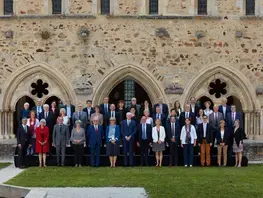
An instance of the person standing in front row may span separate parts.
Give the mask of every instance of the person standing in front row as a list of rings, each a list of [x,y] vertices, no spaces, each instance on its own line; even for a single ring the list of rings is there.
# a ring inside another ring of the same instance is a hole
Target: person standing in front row
[[[46,121],[45,119],[41,119],[40,121],[40,125],[39,126],[36,130],[36,147],[35,149],[36,153],[39,153],[39,167],[46,167],[46,153],[48,153],[50,149],[49,141],[50,137],[49,139],[50,134],[49,129],[46,125]]]
[[[64,166],[65,162],[66,145],[67,147],[69,144],[69,130],[68,126],[63,124],[63,119],[62,117],[58,117],[57,119],[57,123],[54,127],[53,132],[53,146],[56,147],[57,166],[60,166],[60,154],[61,156],[61,166]]]
[[[151,142],[152,125],[146,123],[146,118],[144,115],[141,119],[141,124],[138,125],[137,130],[137,145],[140,149],[140,165],[143,166],[143,165],[148,166],[148,155],[149,149],[148,149]]]
[[[109,156],[110,164],[110,168],[115,167],[117,159],[117,157],[120,153],[119,147],[120,133],[120,128],[117,124],[116,126],[116,118],[112,117],[111,119],[110,117],[110,124],[106,129],[106,135],[107,151],[107,155]]]
[[[22,118],[22,123],[17,130],[17,136],[18,154],[18,167],[20,168],[24,168],[26,164],[26,153],[27,149],[31,147],[30,142],[31,135],[30,134],[30,128],[26,125],[27,121],[27,120],[26,116],[25,118]]]
[[[192,167],[193,165],[194,152],[194,148],[196,145],[197,136],[195,127],[191,124],[191,122],[190,118],[186,118],[185,121],[185,126],[182,127],[180,139],[181,139],[181,146],[183,149],[184,159],[184,163],[185,167],[189,166]]]
[[[211,158],[210,153],[211,147],[213,144],[213,129],[209,123],[208,122],[208,117],[209,116],[205,115],[203,117],[203,123],[199,124],[197,129],[198,131],[198,144],[200,148],[201,152],[201,159],[200,159],[202,168],[204,166],[206,161],[206,165],[209,166],[211,165]]]
[[[178,118],[177,120],[175,116],[172,116],[171,115],[169,124],[167,126],[167,133],[169,145],[170,152],[169,161],[170,162],[169,165],[171,167],[173,165],[177,166],[178,164],[178,145],[180,142],[180,128]]]
[[[153,127],[152,131],[153,147],[152,149],[154,153],[155,151],[156,163],[156,167],[160,166],[161,168],[162,164],[163,156],[163,152],[165,149],[165,140],[166,136],[165,129],[162,125],[161,127],[161,121],[160,119],[156,119],[155,123],[155,127]]]
[[[130,118],[132,118],[132,114],[129,112],[127,113],[126,114],[126,120],[122,121],[121,126],[121,132],[123,139],[124,160],[124,166],[127,166],[128,164],[127,155],[129,152],[129,165],[132,166],[133,166],[134,148],[134,141],[136,133],[136,123],[135,121]]]
[[[102,142],[103,132],[103,128],[100,124],[99,126],[99,118],[97,117],[96,116],[93,120],[93,124],[89,126],[88,131],[88,136],[90,149],[91,157],[90,155],[91,161],[91,166],[94,167],[99,167],[100,165],[100,149]],[[96,160],[94,160],[95,156],[96,154]]]
[[[235,167],[241,167],[242,161],[243,144],[244,135],[243,135],[244,133],[241,127],[240,126],[240,122],[237,118],[234,123],[235,128],[234,129],[233,147],[233,151],[235,154]]]
[[[86,140],[85,131],[82,127],[81,129],[81,121],[79,120],[78,119],[75,123],[75,125],[76,127],[72,129],[71,136],[71,141],[73,146],[74,152],[74,157],[75,167],[80,167],[82,166],[82,162],[84,153],[84,144]]]
[[[223,151],[223,166],[226,166],[227,164],[227,152],[230,139],[231,135],[230,132],[226,126],[225,122],[226,121],[222,120],[220,122],[220,127],[218,131],[217,132],[217,137],[216,135],[217,140],[218,154],[218,166],[222,166],[221,165],[222,149]]]

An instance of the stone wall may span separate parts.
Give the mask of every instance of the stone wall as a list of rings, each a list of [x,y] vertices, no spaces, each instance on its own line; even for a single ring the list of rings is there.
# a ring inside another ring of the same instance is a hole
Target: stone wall
[[[115,14],[122,15],[138,15],[140,11],[140,7],[142,6],[142,1],[140,0],[117,0],[117,8],[116,12],[114,12]]]
[[[91,14],[92,12],[92,0],[69,0],[69,6],[68,4],[69,13],[72,14]]]
[[[191,1],[185,0],[180,0],[176,1],[172,0],[167,0],[166,11],[167,14],[185,15],[189,15],[189,11],[191,7]]]

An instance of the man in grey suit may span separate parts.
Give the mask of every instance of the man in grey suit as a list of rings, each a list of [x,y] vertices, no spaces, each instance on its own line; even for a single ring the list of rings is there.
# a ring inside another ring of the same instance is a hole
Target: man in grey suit
[[[213,137],[214,141],[213,141],[215,144],[215,139],[217,131],[218,129],[219,131],[219,124],[221,120],[224,120],[224,117],[222,113],[218,111],[219,109],[220,108],[216,105],[215,104],[213,108],[214,112],[209,115],[209,122],[211,125],[213,129]]]
[[[69,144],[69,130],[68,126],[63,124],[63,119],[62,117],[58,117],[57,120],[57,124],[54,126],[53,131],[53,146],[56,147],[57,165],[60,166],[60,154],[61,156],[61,166],[64,166],[65,158],[66,146],[70,145]]]
[[[80,120],[82,124],[81,123],[81,127],[86,131],[87,130],[87,126],[88,120],[87,113],[83,111],[82,105],[80,104],[79,103],[77,111],[73,113],[72,120],[75,125],[75,122],[78,120]]]

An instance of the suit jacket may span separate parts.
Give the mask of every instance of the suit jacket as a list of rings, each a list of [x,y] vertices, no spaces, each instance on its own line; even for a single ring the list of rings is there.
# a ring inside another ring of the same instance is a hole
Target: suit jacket
[[[111,119],[111,111],[110,111],[106,114],[105,115],[105,119],[104,119],[106,126],[108,126],[110,122],[109,121],[110,117]],[[120,113],[115,110],[115,114],[116,124],[119,125],[120,123]]]
[[[24,129],[22,125],[22,124],[18,127],[16,135],[17,137],[17,145],[20,144],[23,146],[21,147],[25,146],[30,143],[31,137],[30,132],[30,128],[27,126],[26,125],[27,129],[27,133]]]
[[[175,130],[174,128],[175,132],[175,137],[174,135],[177,144],[181,143],[180,142],[180,129],[179,120],[176,120],[175,125]],[[173,138],[172,129],[172,125],[170,121],[166,128],[166,131],[168,142],[172,142],[171,139]]]
[[[61,131],[60,130],[60,125],[58,124],[57,123],[54,127],[53,132],[53,144],[55,144],[57,146],[66,146],[66,144],[69,144],[70,137],[69,133],[69,129],[67,125],[61,124]]]
[[[70,107],[70,118],[74,117],[73,116],[74,111],[75,113],[75,106],[71,104]],[[66,105],[63,107],[66,111],[66,116],[67,114],[67,105]]]
[[[81,122],[81,127],[85,130],[87,129],[87,125],[88,121],[87,115],[84,111],[80,111],[80,118],[78,112],[74,112],[73,115],[72,119],[74,126],[76,121],[77,120],[81,120],[82,124]]]
[[[227,125],[229,128],[233,128],[234,126],[234,121],[232,119],[232,112],[228,112],[230,113],[227,113],[226,121]],[[235,114],[235,121],[237,118],[240,122],[240,126],[243,127],[243,114],[240,112],[235,112],[236,116]]]
[[[152,138],[154,143],[157,143],[159,139],[160,140],[163,142],[164,142],[166,137],[165,128],[162,126],[160,126],[160,130],[159,135],[160,136],[158,139],[158,135],[157,128],[155,127],[153,127],[152,132]]]
[[[40,108],[41,108],[41,112],[40,114],[37,110],[38,109],[37,106],[35,106],[31,109],[34,110],[36,112],[36,116],[40,121],[40,119],[41,114],[44,110],[42,105]]]
[[[219,130],[217,130],[216,135],[217,145],[219,145],[221,143],[225,143],[225,145],[229,145],[232,141],[233,137],[232,139],[232,133],[229,129],[225,127],[224,132],[224,136],[222,140],[221,136],[221,132],[219,128]]]
[[[103,133],[104,135],[103,128],[101,125],[98,125],[98,131],[96,132],[94,125],[90,125],[88,128],[88,133],[89,143],[90,147],[92,147],[96,145],[96,144],[101,145],[102,141]]]
[[[240,143],[244,143],[243,142],[244,137],[245,139],[243,129],[241,128],[239,128],[235,131],[233,131],[234,140],[239,148]]]
[[[30,110],[28,109],[26,110],[24,109],[20,111],[19,122],[20,124],[23,117],[24,118],[25,116],[25,118],[29,118],[29,116]]]
[[[180,128],[182,129],[182,128],[185,124],[185,112],[181,112],[179,119]],[[189,117],[191,120],[191,124],[195,126],[196,124],[196,118],[195,114],[190,111],[189,116]]]
[[[131,136],[133,138],[136,134],[136,122],[133,120],[130,121],[130,125],[128,127],[127,120],[123,120],[121,123],[121,130],[122,138],[125,139],[125,136]]]
[[[115,138],[116,142],[119,142],[120,138],[120,127],[117,125],[115,125]],[[109,136],[109,126],[107,126],[106,131],[106,141],[108,144],[111,140],[111,138],[107,136]]]
[[[165,115],[161,114],[161,122],[162,126],[166,127],[165,126],[166,122],[166,119]],[[157,118],[157,114],[153,114],[153,118],[152,116],[153,119],[154,125],[155,127],[155,122]]]
[[[217,110],[223,114],[223,118],[226,120],[227,115],[230,111],[231,113],[231,107],[228,105],[226,105],[226,111],[224,116],[223,110],[223,106],[221,104],[219,107],[219,110]]]
[[[140,115],[141,111],[141,105],[138,104],[134,105],[130,105],[132,104],[128,105],[127,109],[125,110],[128,112],[130,112],[130,108],[133,107],[135,108],[136,112],[135,112],[137,117]]]
[[[104,116],[106,112],[105,113],[104,107],[104,103],[102,104],[100,104],[100,113]],[[108,113],[110,110],[110,104],[108,102]]]
[[[194,116],[199,116],[199,114],[200,106],[196,104],[195,105],[194,112],[192,111],[192,107],[190,103],[190,112],[194,113],[196,115]]]
[[[90,118],[92,114],[96,112],[95,111],[93,107],[91,107],[90,112]],[[86,106],[83,110],[83,113],[84,111],[87,115],[88,117],[88,108]]]
[[[164,114],[165,118],[166,119],[169,113],[168,106],[167,104],[162,104],[162,114]],[[154,109],[153,113],[156,114],[156,107],[160,106],[160,104],[156,104],[154,105]]]
[[[206,143],[208,144],[213,143],[213,129],[211,125],[212,124],[207,123],[206,128]],[[204,136],[204,132],[203,123],[202,123],[198,125],[197,131],[198,143],[200,143],[201,145]]]
[[[56,123],[55,118],[53,112],[49,111],[48,113],[48,117],[45,119],[45,118],[45,114],[43,110],[42,113],[40,115],[40,120],[43,119],[44,119],[46,120],[46,126],[50,129],[48,130],[52,131],[55,124]]]
[[[219,127],[220,121],[223,120],[224,120],[223,114],[220,112],[218,112],[218,119],[217,123],[214,115],[216,114],[215,113],[211,113],[209,116],[209,122],[214,129],[220,128]]]
[[[93,119],[97,116],[99,118],[99,122],[101,123],[98,123],[102,125],[104,121],[104,118],[102,114],[100,112],[98,116],[96,113],[93,113],[91,116],[91,123],[93,123]]]
[[[146,137],[147,137],[146,141],[149,143],[151,142],[152,130],[152,126],[150,124],[146,124]],[[143,134],[142,129],[142,124],[139,124],[137,127],[137,138],[136,138],[139,143],[141,143],[143,141],[142,136],[142,132]]]

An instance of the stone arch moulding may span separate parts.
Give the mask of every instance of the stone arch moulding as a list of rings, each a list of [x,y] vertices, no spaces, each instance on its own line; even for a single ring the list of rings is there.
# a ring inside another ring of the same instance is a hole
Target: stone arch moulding
[[[158,98],[162,97],[163,101],[163,102],[168,103],[167,99],[163,91],[163,90],[156,81],[154,77],[147,71],[141,67],[130,64],[126,64],[117,68],[112,69],[99,83],[93,95],[93,101],[97,103],[102,102],[104,97],[108,96],[114,87],[124,80],[128,78],[132,78],[133,79],[143,87],[149,96],[150,99],[153,104],[158,102]]]
[[[3,87],[4,87],[2,94],[2,96],[0,99],[0,108],[3,110],[15,109],[15,105],[17,105],[12,101],[18,101],[17,97],[18,98],[22,96],[16,96],[16,98],[12,100],[12,98],[15,96],[14,92],[21,82],[29,76],[33,74],[41,72],[41,73],[54,81],[54,82],[61,87],[59,87],[62,91],[64,93],[65,99],[70,99],[74,104],[76,101],[76,96],[74,93],[72,86],[64,76],[61,72],[49,66],[48,64],[44,63],[33,63],[25,65],[24,66],[14,72],[8,79]]]
[[[219,73],[223,75],[229,79],[237,86],[239,90],[239,94],[238,96],[235,94],[236,97],[240,99],[243,109],[244,110],[248,110],[252,111],[253,110],[260,109],[260,106],[256,98],[255,90],[247,78],[239,71],[223,63],[214,63],[214,64],[207,67],[200,71],[189,83],[186,88],[181,100],[182,104],[186,104],[192,96],[196,97],[200,97],[197,94],[197,93],[211,76],[216,74]]]

